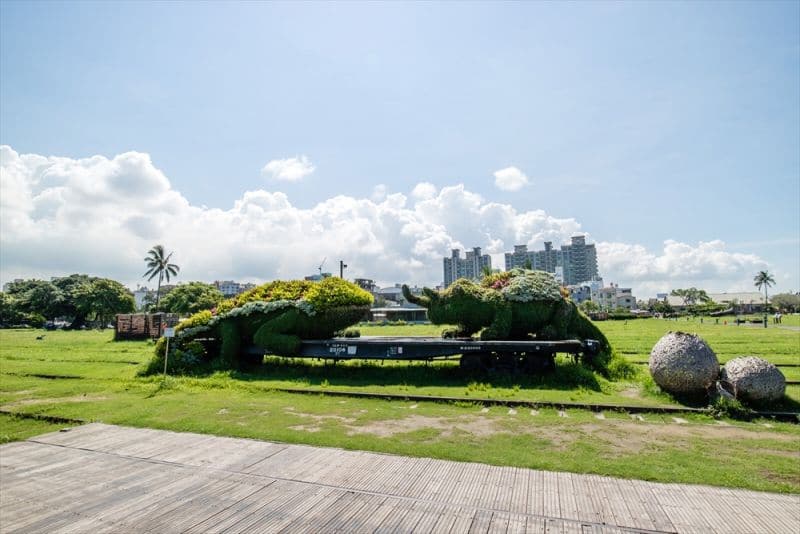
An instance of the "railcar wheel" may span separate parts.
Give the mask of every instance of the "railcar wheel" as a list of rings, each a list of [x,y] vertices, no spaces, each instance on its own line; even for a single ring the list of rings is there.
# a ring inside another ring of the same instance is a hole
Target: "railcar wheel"
[[[490,353],[486,352],[469,352],[461,355],[460,362],[460,367],[465,370],[470,371],[486,371],[494,367],[494,361],[495,357]]]
[[[524,367],[526,372],[533,374],[542,374],[555,371],[555,354],[528,354],[526,358]]]

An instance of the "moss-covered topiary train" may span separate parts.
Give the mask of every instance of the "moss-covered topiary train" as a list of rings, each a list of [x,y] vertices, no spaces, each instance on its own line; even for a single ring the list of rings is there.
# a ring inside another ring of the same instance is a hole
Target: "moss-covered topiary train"
[[[339,278],[328,278],[319,282],[303,281],[276,281],[262,285],[223,302],[215,309],[200,312],[179,323],[175,329],[175,336],[170,343],[170,368],[176,371],[187,371],[199,365],[207,365],[214,368],[240,368],[248,361],[240,355],[244,345],[255,345],[275,354],[290,356],[298,352],[302,339],[323,339],[333,337],[334,333],[357,322],[365,316],[373,301],[372,295],[354,284]],[[144,373],[155,373],[163,369],[166,340],[162,337],[156,345],[156,353]]]
[[[441,293],[425,287],[421,296],[412,295],[407,286],[403,286],[403,293],[407,300],[427,308],[429,320],[435,324],[448,324],[457,325],[456,335],[468,337],[480,332],[481,340],[528,340],[533,338],[539,340],[593,339],[601,343],[600,352],[592,359],[596,368],[605,371],[611,356],[610,346],[605,336],[561,291],[559,284],[550,273],[518,269],[486,275],[479,284],[466,279],[459,279]]]

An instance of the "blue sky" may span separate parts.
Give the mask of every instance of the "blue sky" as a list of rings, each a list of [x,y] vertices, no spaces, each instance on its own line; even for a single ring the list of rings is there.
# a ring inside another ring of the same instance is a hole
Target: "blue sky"
[[[72,220],[54,207],[44,220],[37,206],[75,183],[89,158],[138,154],[143,160],[133,168],[164,176],[164,194],[177,194],[188,212],[124,238],[102,274],[133,282],[139,268],[122,267],[131,258],[140,258],[154,239],[182,254],[190,277],[259,279],[306,275],[324,256],[352,258],[353,273],[385,281],[441,282],[441,259],[452,246],[482,246],[495,254],[526,241],[536,249],[544,238],[565,241],[578,230],[600,245],[603,278],[649,292],[692,284],[715,290],[751,289],[754,272],[766,267],[777,276],[778,290],[798,291],[800,282],[800,2],[626,3],[44,3],[3,2],[0,6],[0,144],[8,146],[3,182],[26,183],[31,206],[28,230],[3,221],[1,278],[88,269],[73,253],[36,256],[23,241],[51,248],[45,235],[25,233],[41,219],[61,228]],[[233,259],[203,271],[193,254],[198,237],[174,229],[199,213],[224,236],[268,241],[295,229],[285,261],[279,249],[224,250]],[[74,160],[70,177],[48,185],[36,174],[44,163],[10,164],[23,155]],[[247,192],[268,192],[268,208],[279,221],[237,225]],[[269,163],[295,158],[307,162],[293,182],[263,169]],[[514,191],[498,188],[493,173],[511,167],[528,182]],[[348,228],[354,217],[371,231],[351,241],[334,227]],[[331,228],[316,241],[302,234],[314,225]],[[117,190],[126,202],[137,203],[136,188]],[[395,228],[384,220],[392,216],[407,222]],[[102,182],[110,177],[92,170],[87,176]],[[411,194],[419,183],[431,184],[425,193]],[[100,218],[90,201],[86,217]],[[147,215],[125,212],[130,223]],[[129,169],[128,180],[148,182]],[[109,212],[129,209],[108,204]],[[286,219],[305,221],[288,227]],[[461,218],[447,213],[461,208]]]

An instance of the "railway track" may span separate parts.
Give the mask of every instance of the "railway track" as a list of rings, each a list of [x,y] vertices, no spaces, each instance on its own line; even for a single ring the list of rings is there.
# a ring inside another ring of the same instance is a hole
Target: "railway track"
[[[364,398],[386,400],[399,400],[421,402],[452,403],[468,403],[486,406],[497,406],[530,408],[578,409],[596,412],[609,411],[624,412],[630,414],[654,413],[663,414],[709,414],[707,408],[699,408],[675,406],[649,406],[591,403],[535,401],[481,398],[379,393],[375,393],[351,391],[329,391],[317,389],[297,388],[271,388],[272,391],[299,394],[310,394],[337,397]],[[800,412],[786,411],[753,411],[755,416],[795,423],[800,423]]]

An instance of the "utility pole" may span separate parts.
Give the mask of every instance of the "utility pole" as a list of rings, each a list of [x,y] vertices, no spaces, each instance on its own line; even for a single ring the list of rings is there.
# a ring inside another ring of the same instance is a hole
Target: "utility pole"
[[[340,260],[339,264],[340,268],[340,278],[344,279],[343,274],[344,269],[348,267],[347,264],[344,263],[343,260]]]

